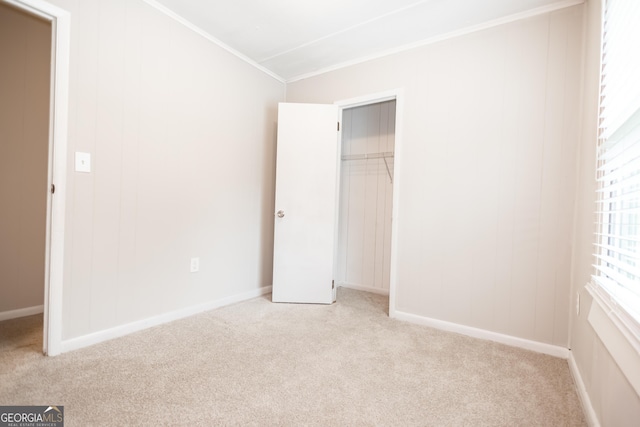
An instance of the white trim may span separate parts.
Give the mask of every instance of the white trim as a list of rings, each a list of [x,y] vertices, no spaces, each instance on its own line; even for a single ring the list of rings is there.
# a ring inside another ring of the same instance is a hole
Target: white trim
[[[270,293],[272,289],[271,285],[255,290],[193,306],[141,320],[133,322],[68,340],[62,341],[62,352],[66,352],[75,350],[93,345],[159,325],[192,316],[197,314],[254,298]]]
[[[391,242],[390,267],[389,306],[389,317],[394,318],[396,310],[397,267],[398,259],[397,255],[398,245],[398,225],[400,216],[399,209],[402,169],[403,126],[404,108],[404,88],[397,88],[389,90],[334,102],[340,107],[340,117],[342,117],[342,110],[364,105],[377,103],[395,99],[396,103],[395,124],[394,159],[394,176],[392,202]]]
[[[601,296],[597,285],[590,283],[586,286],[593,299],[588,316],[588,321],[605,347],[612,357],[629,383],[634,389],[640,396],[640,342],[636,336],[628,330],[617,314],[615,308],[610,305],[608,301]]]
[[[396,120],[394,150],[394,178],[392,200],[392,219],[390,265],[389,316],[393,319],[396,315],[396,302],[398,275],[398,252],[400,209],[399,210],[401,192],[403,154],[404,104],[404,89],[396,89]]]
[[[378,103],[394,100],[397,98],[397,93],[402,89],[398,89],[392,90],[369,95],[361,96],[335,102],[334,104],[338,105],[343,109],[352,108]]]
[[[285,79],[238,51],[224,43],[218,39],[181,16],[177,14],[170,9],[154,0],[142,0],[150,6],[203,37],[214,44],[261,71],[282,83],[285,83]]]
[[[0,321],[4,321],[6,320],[29,316],[44,313],[44,305],[40,305],[36,306],[19,309],[12,310],[8,311],[0,312]]]
[[[43,353],[53,356],[60,353],[60,344],[62,340],[62,301],[64,254],[65,209],[66,187],[66,167],[68,124],[69,64],[70,52],[70,13],[43,0],[3,0],[20,9],[51,21],[52,29],[50,122],[48,165],[48,188],[55,183],[56,189],[54,197],[47,191],[47,220],[45,272],[43,344]]]
[[[355,290],[360,291],[368,292],[388,296],[390,291],[386,289],[377,288],[361,285],[349,283],[339,283],[337,287],[341,287]]]
[[[590,427],[600,427],[600,423],[593,407],[584,382],[581,375],[572,352],[570,352],[568,360],[568,365],[574,381],[580,401],[581,401],[583,412],[585,415],[587,423]]]
[[[392,55],[446,40],[455,38],[509,23],[566,8],[585,3],[584,0],[566,0],[548,5],[539,7],[531,10],[514,14],[501,18],[496,19],[479,24],[429,38],[380,52],[337,64],[325,67],[315,71],[291,77],[286,79],[286,83],[291,83],[348,67]]]
[[[592,281],[585,286],[587,290],[594,300],[598,303],[602,310],[606,313],[610,320],[640,356],[640,325],[636,319],[627,312],[625,308],[619,305],[615,296],[611,294],[607,288],[595,281],[598,277],[592,277]]]
[[[472,337],[495,342],[556,357],[566,359],[568,359],[570,352],[569,348],[539,342],[485,330],[426,317],[399,311],[396,311],[394,316],[396,319],[434,328],[445,331],[452,332]]]

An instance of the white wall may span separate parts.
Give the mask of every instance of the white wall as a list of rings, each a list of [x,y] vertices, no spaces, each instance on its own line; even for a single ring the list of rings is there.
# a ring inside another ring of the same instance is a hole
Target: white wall
[[[399,190],[397,310],[408,313],[564,347],[568,345],[573,207],[576,182],[576,157],[579,132],[579,110],[582,33],[582,4],[507,24],[289,84],[286,101],[327,103],[400,87],[405,88],[401,169],[396,168],[396,176],[401,174]]]
[[[0,3],[0,215],[0,317],[10,311],[42,306],[44,298],[44,281],[48,146],[51,34],[50,23]]]
[[[271,286],[276,115],[277,103],[283,100],[285,85],[244,62],[140,0],[55,0],[51,1],[71,13],[71,55],[68,181],[63,298],[63,340],[68,340],[156,316]],[[93,173],[85,174],[72,172],[74,150],[92,153]],[[189,273],[190,257],[200,257],[200,272]]]
[[[576,210],[575,235],[573,250],[574,261],[572,287],[573,307],[575,307],[575,298],[579,293],[581,307],[579,316],[572,308],[571,347],[572,353],[594,410],[602,426],[636,426],[640,417],[640,397],[634,390],[589,323],[588,316],[592,301],[590,294],[584,288],[589,281],[592,270],[594,248],[596,184],[595,179],[595,147],[597,139],[597,125],[600,66],[601,0],[589,0],[586,5],[586,38],[583,112],[582,129]]]
[[[393,158],[383,159],[342,160],[341,167],[340,210],[337,279],[338,284],[376,292],[385,293],[389,292],[391,232]],[[343,110],[342,129],[342,155],[355,155],[393,152],[395,137],[395,100]]]

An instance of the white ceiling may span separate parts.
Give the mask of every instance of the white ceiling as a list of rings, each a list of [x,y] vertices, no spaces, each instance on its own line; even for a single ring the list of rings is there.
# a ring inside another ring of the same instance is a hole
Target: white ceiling
[[[152,4],[159,4],[209,35],[285,80],[290,81],[323,71],[424,43],[430,40],[530,14],[580,3],[584,0],[212,0],[146,0]]]

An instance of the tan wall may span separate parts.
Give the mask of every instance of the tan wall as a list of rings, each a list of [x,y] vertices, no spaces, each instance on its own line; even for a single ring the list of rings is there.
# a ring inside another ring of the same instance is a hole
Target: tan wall
[[[594,409],[602,426],[636,426],[640,417],[640,398],[631,386],[589,323],[588,315],[593,300],[584,287],[590,280],[592,270],[594,248],[595,200],[596,193],[595,170],[595,146],[597,138],[597,124],[600,62],[601,0],[588,0],[586,8],[586,37],[583,114],[576,213],[572,294],[574,301],[571,311],[572,320],[571,337],[572,352]],[[580,315],[575,312],[575,297],[580,294]]]
[[[63,308],[63,339],[67,340],[137,321],[271,286],[276,115],[277,103],[283,100],[285,85],[251,66],[140,0],[53,0],[55,4],[71,13],[70,104]],[[87,174],[72,172],[74,151],[91,152],[93,172]],[[200,257],[200,272],[189,271],[191,257]]]
[[[48,140],[51,37],[51,24],[6,5],[0,3],[0,313],[43,305],[44,295],[44,281]]]
[[[402,143],[401,165],[395,164],[399,190],[397,311],[565,347],[568,343],[573,208],[576,182],[576,157],[579,134],[579,109],[582,38],[582,5],[522,20],[288,84],[287,102],[329,102],[404,87],[404,106]]]

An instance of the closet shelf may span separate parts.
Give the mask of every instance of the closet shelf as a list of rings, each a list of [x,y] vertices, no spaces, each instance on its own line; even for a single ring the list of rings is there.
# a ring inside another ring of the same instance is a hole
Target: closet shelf
[[[357,154],[347,155],[342,155],[341,159],[344,161],[355,160],[383,159],[385,164],[388,175],[392,184],[393,182],[393,177],[388,164],[387,159],[395,157],[393,152],[380,152],[378,153]]]
[[[343,155],[341,160],[362,160],[386,158],[394,158],[394,152],[378,152],[380,153],[357,154],[347,155]]]

